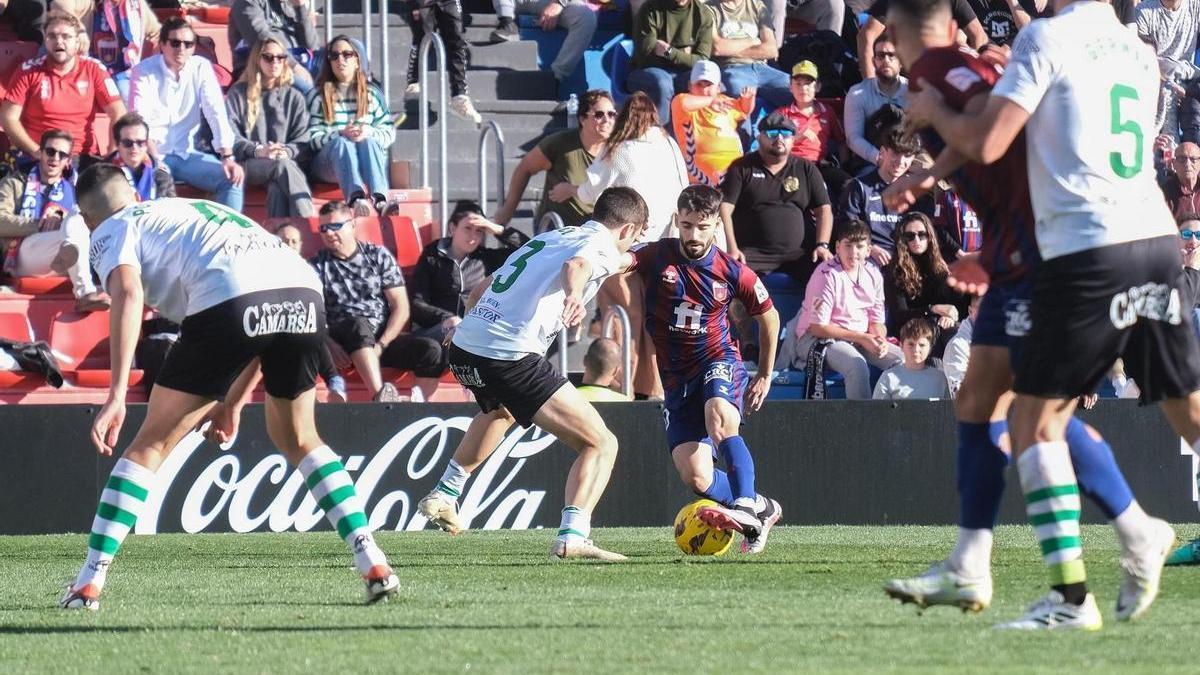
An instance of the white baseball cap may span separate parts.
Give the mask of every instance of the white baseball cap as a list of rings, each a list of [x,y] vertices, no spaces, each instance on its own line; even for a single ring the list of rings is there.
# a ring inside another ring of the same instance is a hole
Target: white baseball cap
[[[690,78],[691,83],[702,81],[718,84],[721,82],[721,74],[719,66],[715,62],[708,60],[699,60],[692,67]]]

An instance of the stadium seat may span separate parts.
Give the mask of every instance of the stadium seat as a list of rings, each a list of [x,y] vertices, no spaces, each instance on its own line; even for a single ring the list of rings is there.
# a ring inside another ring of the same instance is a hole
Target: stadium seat
[[[39,49],[40,45],[34,42],[12,41],[5,40],[0,42],[0,96],[6,95],[6,86],[10,79],[13,72],[19,67],[22,62],[35,56]]]
[[[73,374],[73,382],[77,387],[107,388],[111,382],[109,339],[109,311],[80,314],[72,311],[59,313],[53,318],[49,333],[49,343],[65,374]],[[142,380],[142,370],[133,370],[130,375],[130,385],[136,384]]]
[[[404,216],[392,216],[382,219],[382,233],[385,244],[394,254],[398,263],[406,274],[417,264],[424,245],[421,236],[421,232],[411,218]]]
[[[46,276],[42,277],[15,277],[11,285],[15,291],[22,294],[37,295],[59,294],[72,295],[71,283],[67,277],[59,276]]]
[[[634,45],[632,40],[619,35],[605,45],[602,55],[602,61],[609,76],[614,103],[619,106],[629,97],[630,93],[626,88],[625,84],[629,69],[629,64],[632,58]]]
[[[9,312],[0,312],[0,337],[19,342],[31,342],[34,338],[33,329],[27,316],[23,313]]]

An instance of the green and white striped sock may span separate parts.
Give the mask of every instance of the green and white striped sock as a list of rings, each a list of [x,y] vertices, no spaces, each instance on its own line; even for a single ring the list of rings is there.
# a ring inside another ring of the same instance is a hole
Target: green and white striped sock
[[[451,459],[448,464],[442,477],[439,481],[435,489],[449,496],[456,501],[461,495],[466,483],[471,474],[461,467],[455,460]]]
[[[1033,445],[1022,454],[1017,463],[1021,484],[1025,497],[1027,514],[1041,548],[1044,560],[1049,569],[1051,585],[1064,593],[1068,601],[1081,602],[1086,592],[1086,576],[1079,522],[1081,505],[1076,478],[1066,442],[1047,442]]]
[[[558,538],[565,539],[576,537],[586,540],[590,534],[590,514],[578,507],[568,505],[562,511]]]
[[[298,467],[311,494],[353,553],[356,567],[361,574],[367,574],[374,565],[387,565],[386,558],[374,541],[362,503],[357,495],[351,478],[338,457],[327,445],[315,449],[302,459]]]
[[[78,575],[73,588],[80,589],[89,584],[96,586],[98,590],[103,588],[111,562],[142,511],[145,501],[154,482],[155,473],[147,468],[123,457],[116,464],[102,493],[93,522],[89,539],[87,560]]]

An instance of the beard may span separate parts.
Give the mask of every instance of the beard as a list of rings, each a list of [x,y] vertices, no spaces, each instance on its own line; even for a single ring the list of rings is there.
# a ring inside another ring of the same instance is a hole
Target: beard
[[[708,253],[714,243],[711,241],[706,244],[696,241],[682,241],[681,246],[682,250],[686,257],[694,260],[702,258]]]

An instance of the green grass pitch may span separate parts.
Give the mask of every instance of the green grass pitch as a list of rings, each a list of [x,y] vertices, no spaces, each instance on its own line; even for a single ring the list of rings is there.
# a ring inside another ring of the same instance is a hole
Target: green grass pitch
[[[85,535],[0,538],[0,672],[166,673],[171,672],[642,672],[1055,672],[1197,672],[1197,637],[1200,630],[1200,568],[1168,568],[1159,601],[1141,623],[1121,625],[1111,618],[1118,579],[1116,542],[1108,527],[1085,527],[1086,561],[1107,624],[1094,634],[1000,634],[990,629],[994,622],[1016,617],[1045,587],[1043,569],[1028,528],[1000,528],[995,557],[996,601],[980,616],[940,607],[921,614],[884,597],[880,584],[885,577],[914,574],[949,550],[954,528],[891,527],[788,527],[775,530],[766,554],[751,559],[732,551],[722,558],[694,559],[679,555],[667,529],[597,529],[596,542],[632,556],[628,564],[549,563],[545,557],[551,532],[381,533],[402,583],[399,599],[385,605],[361,606],[362,587],[342,543],[332,533],[130,537],[114,564],[99,613],[65,612],[54,607],[58,594],[83,557]],[[1180,535],[1196,536],[1195,526],[1183,526]]]

